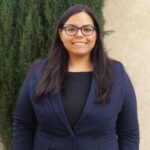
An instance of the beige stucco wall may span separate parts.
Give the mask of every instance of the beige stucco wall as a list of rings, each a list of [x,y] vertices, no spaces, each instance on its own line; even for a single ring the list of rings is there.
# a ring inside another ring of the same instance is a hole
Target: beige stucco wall
[[[113,31],[112,33],[105,37],[105,46],[107,49],[109,56],[121,61],[124,65],[134,85],[137,97],[138,109],[140,128],[141,139],[140,146],[140,150],[150,150],[150,0],[105,0],[105,6],[103,10],[106,22],[105,25],[105,31]]]
[[[3,150],[3,146],[0,142],[0,150]]]

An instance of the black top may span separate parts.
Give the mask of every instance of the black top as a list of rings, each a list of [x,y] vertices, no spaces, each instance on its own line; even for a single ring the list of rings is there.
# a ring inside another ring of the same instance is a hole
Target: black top
[[[67,78],[65,82],[64,89],[61,94],[62,99],[64,107],[65,112],[67,117],[69,121],[71,126],[73,127],[79,118],[81,114],[83,109],[86,102],[86,101],[89,91],[91,84],[92,76],[92,72],[69,72]]]

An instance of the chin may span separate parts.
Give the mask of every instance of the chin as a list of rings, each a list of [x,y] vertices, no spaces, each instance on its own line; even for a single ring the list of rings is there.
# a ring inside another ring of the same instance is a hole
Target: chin
[[[91,54],[89,53],[83,53],[85,52],[81,53],[82,52],[78,53],[72,53],[72,56],[76,56],[80,57],[89,56]]]

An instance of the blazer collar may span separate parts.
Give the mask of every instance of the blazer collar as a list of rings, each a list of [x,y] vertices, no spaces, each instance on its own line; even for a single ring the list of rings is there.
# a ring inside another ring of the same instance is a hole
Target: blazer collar
[[[72,129],[65,113],[61,97],[61,94],[59,93],[51,95],[51,101],[55,111],[62,124],[63,124],[73,137],[75,138],[75,135],[73,131],[74,128],[77,128],[79,123],[82,122],[89,112],[93,105],[92,105],[96,100],[96,91],[94,83],[94,82],[93,78],[92,81],[88,96],[86,100],[86,102],[82,112],[77,122],[73,128]]]

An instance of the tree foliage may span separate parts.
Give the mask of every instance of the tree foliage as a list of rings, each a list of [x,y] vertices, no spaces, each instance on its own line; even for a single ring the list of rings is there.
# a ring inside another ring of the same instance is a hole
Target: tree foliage
[[[81,0],[63,0],[1,0],[0,5],[0,137],[5,146],[7,150],[11,149],[12,127],[13,113],[16,103],[20,87],[25,76],[31,66],[32,63],[36,58],[45,56],[49,49],[51,42],[53,38],[55,27],[59,18],[66,9],[72,5],[80,3],[85,4],[93,8],[99,20],[102,28],[103,27],[104,21],[102,12],[103,4],[103,0]]]

